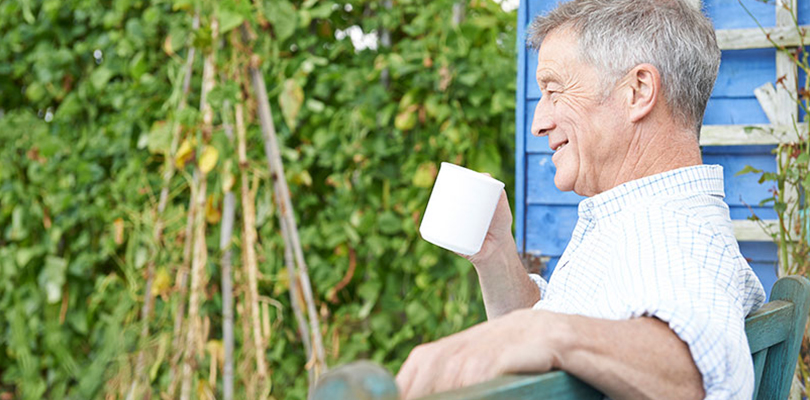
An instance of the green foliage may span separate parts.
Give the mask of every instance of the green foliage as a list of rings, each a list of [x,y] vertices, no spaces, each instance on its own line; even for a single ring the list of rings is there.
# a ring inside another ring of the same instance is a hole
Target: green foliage
[[[456,332],[485,318],[475,273],[467,261],[420,240],[417,230],[440,161],[450,161],[491,173],[512,188],[515,70],[515,17],[490,0],[469,1],[463,22],[452,24],[452,0],[401,0],[388,10],[379,1],[222,1],[215,4],[186,0],[32,0],[0,3],[0,203],[0,390],[24,399],[122,397],[139,348],[149,349],[149,371],[154,395],[167,390],[169,369],[165,349],[178,299],[173,275],[181,261],[189,184],[201,117],[197,110],[202,64],[197,58],[188,108],[179,114],[183,65],[190,43],[207,52],[214,46],[209,25],[217,17],[224,37],[245,21],[256,34],[252,51],[259,56],[270,99],[317,304],[320,310],[330,366],[368,357],[396,371],[414,345]],[[290,307],[283,251],[257,120],[248,125],[250,171],[257,180],[256,201],[262,295],[278,301],[267,355],[276,399],[306,398],[305,359]],[[224,136],[221,121],[234,115],[223,107],[236,101],[239,87],[229,74],[234,49],[227,39],[217,61],[226,77],[209,96],[216,113],[212,143],[220,157],[209,177],[208,292],[201,312],[210,322],[210,339],[220,340],[222,319],[219,286],[219,225],[216,216],[226,186],[237,172],[234,147]],[[156,204],[175,120],[192,147],[171,185],[164,241],[155,243]],[[161,271],[168,271],[172,282],[161,284],[150,324],[153,340],[139,344],[139,308],[144,297],[144,268],[153,259]],[[358,25],[365,33],[389,31],[392,46],[357,50],[349,38],[336,39],[336,33]],[[237,364],[243,362],[241,325],[237,322]],[[192,12],[201,11],[200,31],[192,30]],[[200,376],[207,376],[207,360],[200,360]],[[242,234],[234,231],[236,247]]]

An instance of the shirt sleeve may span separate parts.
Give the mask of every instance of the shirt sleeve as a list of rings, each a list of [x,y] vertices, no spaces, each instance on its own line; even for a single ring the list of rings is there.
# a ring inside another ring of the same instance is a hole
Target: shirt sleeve
[[[605,283],[611,308],[619,318],[654,317],[664,321],[688,346],[694,361],[701,374],[707,400],[734,399],[752,399],[754,383],[753,364],[744,328],[743,294],[739,287],[745,282],[739,282],[739,268],[750,268],[739,253],[734,239],[719,233],[709,224],[675,210],[647,209],[631,214],[613,228],[618,243],[613,247],[615,264]]]
[[[531,274],[530,272],[529,276],[532,281],[538,286],[540,293],[540,297],[542,300],[545,296],[546,291],[548,284],[548,282],[538,274]]]

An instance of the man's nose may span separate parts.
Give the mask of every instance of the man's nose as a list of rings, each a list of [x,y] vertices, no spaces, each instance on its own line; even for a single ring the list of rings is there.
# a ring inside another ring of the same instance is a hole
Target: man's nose
[[[535,136],[541,137],[549,134],[549,132],[555,128],[555,124],[553,121],[550,106],[551,101],[545,101],[541,99],[536,106],[531,127],[531,133]]]

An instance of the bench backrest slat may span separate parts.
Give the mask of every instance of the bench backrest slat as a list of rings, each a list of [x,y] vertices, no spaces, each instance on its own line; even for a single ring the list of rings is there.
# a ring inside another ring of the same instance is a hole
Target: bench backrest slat
[[[790,334],[791,324],[794,312],[794,303],[786,301],[771,301],[765,305],[746,319],[745,326],[746,334],[748,338],[749,346],[752,354],[768,348],[786,340]]]
[[[782,341],[776,343],[769,347],[765,360],[760,362],[764,364],[761,381],[754,397],[759,400],[768,399],[787,399],[795,372],[795,367],[810,307],[810,281],[803,277],[797,276],[787,276],[779,279],[775,284],[772,291],[769,306],[773,303],[790,302],[793,306],[791,311],[774,312],[773,321],[758,327],[759,322],[753,320],[756,316],[770,311],[764,307],[746,320],[746,331],[750,343],[765,342],[777,339],[777,332],[787,329]],[[789,318],[785,320],[781,313],[789,314]],[[749,319],[753,327],[753,331],[749,332]]]
[[[754,393],[757,393],[761,384],[762,377],[764,370],[765,361],[767,357],[768,350],[767,348],[757,352],[753,354],[753,358],[755,374],[755,388]]]

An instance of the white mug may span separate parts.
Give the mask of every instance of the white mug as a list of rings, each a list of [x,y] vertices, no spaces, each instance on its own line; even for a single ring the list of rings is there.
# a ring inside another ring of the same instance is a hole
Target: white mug
[[[420,226],[420,233],[423,239],[446,249],[465,255],[473,255],[479,251],[484,241],[505,183],[480,173],[450,163],[442,162]]]

